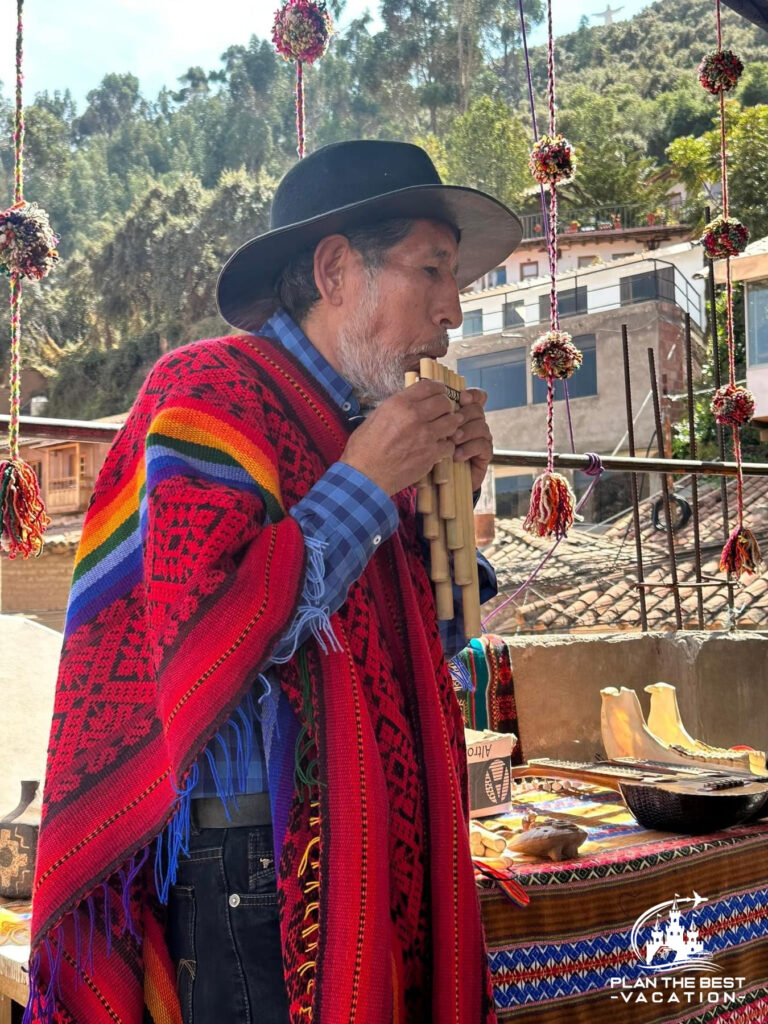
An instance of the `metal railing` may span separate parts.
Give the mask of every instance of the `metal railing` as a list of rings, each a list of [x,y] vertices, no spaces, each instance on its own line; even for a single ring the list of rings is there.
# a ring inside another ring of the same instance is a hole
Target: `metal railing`
[[[693,284],[675,265],[663,260],[646,257],[618,267],[614,265],[564,273],[558,276],[558,287],[560,294],[560,319],[597,313],[650,301],[673,303],[700,328],[704,328],[703,299]],[[480,330],[470,333],[463,327],[448,332],[451,342],[465,337],[478,337],[541,324],[549,320],[549,283],[541,280],[535,283],[514,286],[496,296],[493,301],[499,305],[499,309],[483,310]],[[465,308],[464,313],[467,320],[479,311]],[[476,298],[471,292],[464,297],[466,303]],[[606,283],[599,283],[607,277],[612,279]]]
[[[619,231],[631,229],[681,224],[682,199],[672,198],[654,207],[642,203],[630,204],[617,204],[595,207],[585,207],[572,210],[562,209],[559,218],[559,236],[574,233],[591,233],[597,231]],[[546,234],[542,212],[520,215],[523,228],[523,239],[543,238]]]

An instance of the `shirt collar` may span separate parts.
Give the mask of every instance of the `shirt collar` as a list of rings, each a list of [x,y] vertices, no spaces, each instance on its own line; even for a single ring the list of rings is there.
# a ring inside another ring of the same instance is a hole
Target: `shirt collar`
[[[261,335],[279,341],[325,389],[342,410],[349,416],[357,416],[360,411],[359,403],[353,392],[352,386],[335,370],[315,347],[285,310],[279,308],[273,315],[257,332]]]

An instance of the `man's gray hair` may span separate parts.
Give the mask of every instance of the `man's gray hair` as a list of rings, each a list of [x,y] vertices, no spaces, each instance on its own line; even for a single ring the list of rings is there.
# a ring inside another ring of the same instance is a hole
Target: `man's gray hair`
[[[313,268],[315,245],[299,254],[286,266],[275,284],[275,291],[279,303],[297,324],[301,324],[313,306],[321,297],[315,283]],[[343,232],[353,249],[360,253],[367,271],[377,271],[383,266],[387,252],[406,238],[413,224],[413,219],[400,218],[363,226]]]

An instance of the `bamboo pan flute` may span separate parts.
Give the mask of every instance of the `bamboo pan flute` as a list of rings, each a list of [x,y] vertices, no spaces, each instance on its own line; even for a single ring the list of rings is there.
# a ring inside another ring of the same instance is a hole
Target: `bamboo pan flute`
[[[430,542],[431,578],[434,584],[438,620],[454,619],[453,582],[461,588],[464,632],[467,639],[481,636],[481,622],[474,522],[474,511],[470,467],[468,462],[458,462],[446,457],[418,484],[417,509],[422,515],[423,536]],[[414,384],[421,378],[436,380],[446,385],[449,395],[458,409],[460,392],[465,388],[465,379],[432,359],[421,359],[419,373],[406,373],[406,387]]]

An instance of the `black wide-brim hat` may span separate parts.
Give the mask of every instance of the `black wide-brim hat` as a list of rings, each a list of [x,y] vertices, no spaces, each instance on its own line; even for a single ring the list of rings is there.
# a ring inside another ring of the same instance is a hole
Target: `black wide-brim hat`
[[[278,307],[273,285],[287,264],[302,251],[317,244],[323,237],[366,225],[397,218],[438,220],[453,226],[459,235],[458,284],[462,289],[504,261],[523,237],[520,220],[502,203],[480,190],[443,184],[427,152],[414,145],[399,142],[367,140],[342,142],[325,146],[296,164],[280,182],[273,198],[269,231],[246,242],[225,264],[217,284],[217,301],[222,317],[234,327],[255,332]]]

